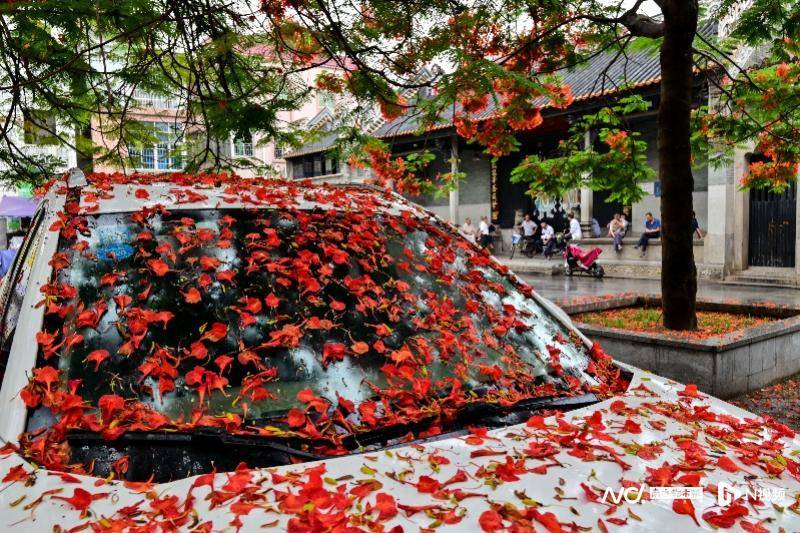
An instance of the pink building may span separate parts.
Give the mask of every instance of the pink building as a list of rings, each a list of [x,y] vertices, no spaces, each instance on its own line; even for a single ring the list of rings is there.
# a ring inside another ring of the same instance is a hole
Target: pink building
[[[154,143],[126,150],[111,127],[106,129],[98,118],[93,122],[92,135],[95,144],[120,155],[117,161],[104,161],[96,163],[95,170],[109,172],[123,170],[120,160],[129,159],[123,168],[127,171],[163,172],[182,170],[187,146],[187,138],[202,132],[200,127],[187,128],[185,117],[177,99],[142,92],[135,95],[137,107],[129,112],[134,119],[153,131]],[[284,149],[273,142],[263,142],[257,131],[250,138],[217,140],[215,149],[227,159],[254,164],[257,168],[248,168],[246,164],[238,165],[237,172],[246,177],[271,174],[286,176],[286,163],[283,157]],[[298,109],[278,114],[279,120],[287,128],[294,124],[311,127],[320,122],[333,119],[338,96],[330,92],[314,89]],[[343,69],[335,62],[331,60],[321,65],[296,74],[296,81],[308,87],[314,87],[317,76],[323,72],[342,73]]]

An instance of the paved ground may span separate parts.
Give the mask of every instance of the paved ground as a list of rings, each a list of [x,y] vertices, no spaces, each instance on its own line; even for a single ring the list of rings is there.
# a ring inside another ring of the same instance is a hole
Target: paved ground
[[[800,373],[780,382],[764,388],[733,399],[729,401],[749,411],[762,415],[768,415],[800,432]]]
[[[660,282],[656,280],[609,278],[598,280],[587,277],[575,277],[522,274],[519,276],[530,284],[542,295],[550,299],[564,299],[629,292],[638,292],[660,294]],[[700,280],[698,286],[698,297],[712,299],[735,299],[750,302],[769,302],[800,305],[800,290],[781,287],[771,287],[736,285]]]

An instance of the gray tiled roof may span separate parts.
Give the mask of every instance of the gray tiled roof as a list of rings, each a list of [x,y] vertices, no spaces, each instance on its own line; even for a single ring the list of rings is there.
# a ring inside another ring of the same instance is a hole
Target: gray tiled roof
[[[586,101],[616,93],[623,89],[641,88],[656,85],[661,81],[659,55],[648,50],[639,50],[623,54],[613,51],[602,53],[571,69],[560,73],[564,83],[570,86],[575,103]],[[384,139],[417,133],[420,128],[421,112],[412,108],[402,116],[394,120],[385,122],[374,131],[373,135]],[[336,142],[335,135],[304,146],[287,157],[292,157],[326,150]],[[441,113],[437,125],[427,127],[428,131],[452,127],[454,110],[452,106]],[[489,119],[495,112],[494,103],[490,97],[488,106],[482,111],[473,115],[476,120]],[[700,32],[705,36],[716,36],[716,22],[707,22],[700,27]],[[538,104],[545,110],[548,106],[548,101],[543,98]],[[460,106],[455,106],[455,112],[460,111]]]
[[[284,159],[288,159],[325,151],[335,144],[338,136],[336,132],[325,133],[319,140],[307,143],[298,148],[298,149],[284,155]]]
[[[623,54],[613,51],[602,53],[571,69],[560,73],[564,84],[570,87],[575,103],[585,101],[619,92],[622,88],[633,89],[659,84],[661,77],[659,56],[649,50],[639,50]],[[417,110],[411,109],[402,116],[392,121],[387,121],[372,134],[384,139],[418,132],[421,115]],[[438,124],[427,129],[431,130],[451,127],[454,113],[460,111],[458,104],[455,109],[451,106],[440,114]],[[490,97],[488,106],[482,111],[473,115],[476,120],[489,119],[495,112],[495,104]],[[699,32],[706,37],[716,35],[716,22],[708,22],[699,27]],[[545,110],[548,106],[548,100],[543,98],[538,104]]]

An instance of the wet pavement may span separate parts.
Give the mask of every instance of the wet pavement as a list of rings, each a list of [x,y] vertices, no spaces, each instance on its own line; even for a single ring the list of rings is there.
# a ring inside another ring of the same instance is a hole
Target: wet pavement
[[[531,285],[538,292],[550,300],[567,300],[575,298],[634,292],[660,295],[660,280],[609,278],[598,280],[587,277],[573,277],[530,274],[521,274],[518,276]],[[739,285],[699,280],[698,285],[698,298],[716,300],[737,300],[746,303],[767,302],[800,305],[800,289],[781,287]]]
[[[728,400],[734,404],[749,411],[763,416],[768,415],[800,432],[800,375],[796,375],[787,379],[759,390]]]

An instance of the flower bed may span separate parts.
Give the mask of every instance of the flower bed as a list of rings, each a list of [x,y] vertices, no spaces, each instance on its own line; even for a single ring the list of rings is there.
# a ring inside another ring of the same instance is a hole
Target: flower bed
[[[684,383],[696,383],[701,390],[721,398],[729,398],[755,390],[800,372],[800,307],[762,303],[697,301],[701,328],[700,332],[667,332],[660,324],[660,298],[641,294],[627,293],[558,303],[572,317],[579,329],[591,339],[601,343],[604,350],[618,360]]]
[[[609,328],[646,333],[656,333],[673,337],[699,340],[735,332],[749,328],[762,325],[776,318],[755,315],[721,311],[699,311],[697,314],[699,330],[695,331],[674,331],[664,328],[662,321],[662,312],[659,307],[625,307],[577,314],[572,318],[576,322]]]

